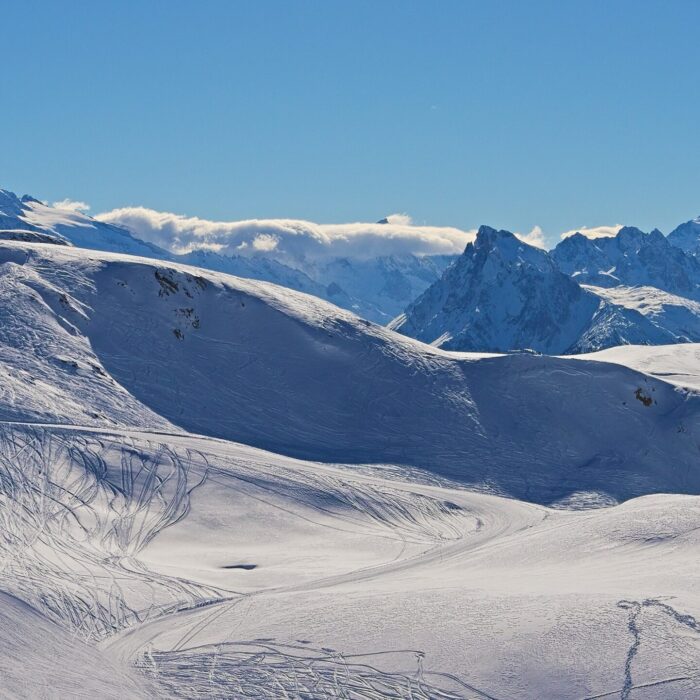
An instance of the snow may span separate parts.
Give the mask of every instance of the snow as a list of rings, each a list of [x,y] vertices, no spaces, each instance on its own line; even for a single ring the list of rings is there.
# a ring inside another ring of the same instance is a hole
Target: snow
[[[700,344],[685,344],[683,345],[655,346],[628,346],[612,348],[603,351],[577,356],[584,360],[598,360],[623,365],[683,388],[700,392]]]
[[[212,249],[172,252],[140,239],[133,233],[120,225],[92,218],[80,212],[51,207],[31,197],[19,198],[13,193],[0,189],[0,239],[63,243],[84,248],[174,261],[248,278],[272,282],[325,299],[375,322],[386,323],[438,278],[456,256],[426,254],[375,255],[371,257],[324,257],[318,260],[301,255],[275,257],[276,251],[241,254],[235,246],[214,245]],[[299,225],[305,230],[306,222],[288,222],[294,231]]]
[[[2,644],[0,648],[0,698],[100,698],[117,700],[121,698],[151,698],[154,689],[128,665],[116,662],[56,624],[52,623],[21,600],[0,591],[0,624],[2,631]]]
[[[681,248],[673,245],[673,233],[667,239],[657,230],[647,234],[634,227],[623,227],[615,236],[593,239],[577,234],[566,238],[559,243],[551,254],[559,269],[565,273],[574,276],[579,283],[605,287],[613,287],[618,285],[655,287],[673,294],[700,301],[700,260]]]
[[[530,354],[468,358],[429,347],[358,318],[316,298],[264,283],[127,256],[13,242],[0,249],[0,264],[9,272],[0,279],[8,291],[0,302],[0,314],[8,318],[6,348],[9,376],[22,370],[59,389],[64,401],[65,418],[42,407],[45,392],[0,405],[8,420],[21,420],[21,406],[28,405],[32,420],[80,425],[134,425],[169,431],[177,428],[240,442],[304,459],[361,463],[399,463],[422,468],[469,485],[544,503],[560,499],[575,489],[582,469],[588,470],[590,487],[619,500],[640,494],[652,485],[679,488],[696,456],[692,433],[678,433],[679,424],[693,423],[699,405],[662,383],[614,365],[586,364]],[[670,470],[658,454],[671,449],[676,456],[675,468]],[[656,402],[648,408],[635,398],[637,390]],[[629,469],[640,470],[637,479],[628,480]],[[18,298],[28,310],[17,315]],[[592,430],[599,438],[593,445],[588,437]],[[633,444],[634,462],[627,461]]]
[[[670,311],[659,323],[659,314],[651,320],[638,308],[599,288],[579,286],[582,274],[568,276],[558,269],[554,255],[524,243],[509,232],[480,227],[475,243],[468,245],[463,255],[432,285],[388,325],[393,330],[449,350],[484,351],[504,351],[529,349],[552,354],[592,351],[620,344],[641,343],[657,344],[696,339],[695,327],[687,334],[680,335],[688,324],[698,324],[694,309],[682,309],[690,319],[674,318]],[[565,241],[575,246],[582,240],[589,241],[582,236],[573,236]]]
[[[151,244],[137,239],[127,229],[97,221],[86,215],[75,211],[54,208],[26,195],[20,199],[15,194],[5,190],[0,190],[0,229],[26,230],[44,238],[52,238],[58,242],[66,242],[79,247],[90,248],[155,257],[169,257],[166,252]]]
[[[679,342],[696,342],[700,340],[700,302],[666,292],[656,288],[647,286],[635,287],[618,286],[610,288],[587,286],[583,287],[611,303],[639,313],[646,317],[657,327],[663,331],[667,332]]]
[[[550,357],[527,352],[506,355],[449,352],[397,334],[308,294],[162,260],[23,241],[1,241],[0,248],[0,669],[3,697],[316,698],[491,698],[559,700],[606,697],[692,700],[700,695],[700,602],[697,549],[700,544],[700,345],[627,346],[589,355]],[[548,260],[507,240],[507,264],[550,271]],[[644,319],[638,292],[618,290]],[[661,314],[671,301],[660,296],[648,316]]]
[[[700,255],[700,216],[679,226],[668,235],[668,239],[671,244],[680,248],[687,252],[697,256]]]

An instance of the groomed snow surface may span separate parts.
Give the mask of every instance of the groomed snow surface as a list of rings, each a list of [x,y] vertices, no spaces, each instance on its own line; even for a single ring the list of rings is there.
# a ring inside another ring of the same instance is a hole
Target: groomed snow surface
[[[0,698],[292,698],[689,699],[700,698],[700,472],[700,346],[623,347],[570,358],[450,353],[413,341],[309,296],[267,284],[152,260],[21,241],[0,244]]]

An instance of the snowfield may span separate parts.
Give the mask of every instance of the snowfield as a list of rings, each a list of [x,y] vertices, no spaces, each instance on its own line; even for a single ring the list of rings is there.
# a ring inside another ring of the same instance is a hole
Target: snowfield
[[[0,244],[0,697],[324,698],[657,699],[700,697],[700,563],[700,346],[620,347],[589,355],[560,358],[526,353],[487,355],[447,352],[399,335],[310,296],[265,283],[145,258],[15,240]]]

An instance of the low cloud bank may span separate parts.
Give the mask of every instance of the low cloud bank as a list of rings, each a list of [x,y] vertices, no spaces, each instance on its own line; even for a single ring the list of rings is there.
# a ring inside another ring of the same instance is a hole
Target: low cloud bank
[[[177,253],[184,253],[199,249],[215,250],[225,255],[272,254],[279,258],[310,258],[335,257],[367,258],[385,255],[418,254],[459,254],[475,236],[475,231],[464,231],[456,228],[413,225],[409,217],[404,214],[391,215],[379,223],[318,224],[308,221],[288,219],[261,219],[238,221],[213,221],[140,207],[126,207],[99,214],[96,218],[102,221],[127,227],[138,237]]]
[[[452,227],[415,225],[407,214],[393,214],[375,223],[320,224],[302,220],[284,219],[258,219],[238,221],[215,221],[154,210],[143,207],[124,207],[97,215],[96,219],[129,228],[137,237],[179,254],[203,249],[215,251],[225,255],[242,255],[267,254],[282,260],[318,259],[332,257],[369,258],[387,255],[452,255],[462,253],[466,245],[475,239],[476,230],[463,230]],[[529,234],[515,234],[529,244],[545,248],[544,235],[540,227],[535,227]]]

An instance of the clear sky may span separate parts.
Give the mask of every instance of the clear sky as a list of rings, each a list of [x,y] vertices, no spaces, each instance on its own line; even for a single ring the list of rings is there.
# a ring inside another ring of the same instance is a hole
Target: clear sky
[[[322,222],[371,221],[393,212],[408,212],[415,222],[472,228],[482,223],[524,232],[539,224],[549,237],[572,228],[623,223],[666,230],[700,213],[700,2],[587,1],[391,2],[154,1],[4,2],[0,83],[0,186],[49,200],[72,198],[89,202],[94,213],[130,204],[213,219],[292,217]]]

